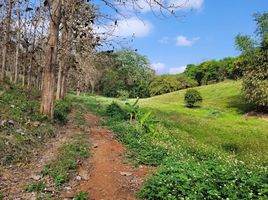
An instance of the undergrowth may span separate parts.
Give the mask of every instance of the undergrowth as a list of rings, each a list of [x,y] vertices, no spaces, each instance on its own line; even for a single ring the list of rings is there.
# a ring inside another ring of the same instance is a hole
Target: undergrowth
[[[89,155],[89,149],[88,145],[85,140],[84,135],[80,134],[75,136],[74,137],[70,143],[65,145],[61,148],[60,149],[57,158],[47,165],[45,167],[42,171],[42,175],[46,176],[46,175],[50,176],[53,180],[56,187],[61,187],[64,183],[68,182],[73,174],[72,172],[76,169],[78,165],[78,161],[87,158]]]
[[[12,84],[4,84],[0,86],[0,165],[6,165],[31,159],[32,153],[33,150],[40,146],[50,138],[55,136],[55,130],[56,124],[48,120],[47,117],[39,114],[39,101],[40,95],[33,92],[25,91],[22,87],[16,86]]]

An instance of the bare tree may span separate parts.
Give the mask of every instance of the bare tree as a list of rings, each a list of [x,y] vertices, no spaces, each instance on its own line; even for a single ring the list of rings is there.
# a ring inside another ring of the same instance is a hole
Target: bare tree
[[[5,22],[6,26],[5,35],[3,44],[2,61],[2,66],[1,77],[1,81],[4,81],[5,77],[5,72],[6,74],[5,68],[6,70],[7,53],[9,42],[10,29],[11,23],[11,14],[13,2],[14,1],[10,0],[8,2],[8,8],[7,12],[6,23]]]

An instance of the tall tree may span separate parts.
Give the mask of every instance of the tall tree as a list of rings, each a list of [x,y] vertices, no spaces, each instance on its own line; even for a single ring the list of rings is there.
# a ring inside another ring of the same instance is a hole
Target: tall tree
[[[11,15],[13,2],[14,1],[10,0],[8,2],[8,7],[6,21],[5,34],[3,47],[2,58],[2,66],[1,77],[1,81],[4,81],[5,77],[6,69],[7,53],[9,42],[10,31],[11,23]]]
[[[54,111],[54,96],[55,74],[55,69],[57,65],[57,48],[59,33],[59,28],[61,16],[62,0],[53,0],[52,2],[50,15],[51,14],[50,20],[48,40],[47,47],[45,55],[45,67],[44,72],[42,94],[40,110],[41,114],[42,114],[46,115],[53,119]]]

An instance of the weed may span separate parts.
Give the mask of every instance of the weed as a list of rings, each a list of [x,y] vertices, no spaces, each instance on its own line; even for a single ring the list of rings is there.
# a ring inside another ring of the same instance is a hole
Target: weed
[[[88,194],[85,192],[80,192],[80,193],[74,196],[73,200],[88,200]]]
[[[35,182],[28,185],[25,189],[26,192],[42,192],[44,191],[46,186],[45,186],[44,182],[40,181],[36,182]]]
[[[66,101],[60,100],[58,100],[57,102],[56,100],[54,115],[55,120],[62,124],[66,124],[68,120],[67,116],[70,111],[71,111],[71,107],[72,107],[71,101],[65,100]]]
[[[54,182],[57,187],[61,186],[68,181],[71,175],[71,171],[77,168],[77,160],[84,159],[88,157],[89,155],[89,150],[88,146],[85,142],[83,136],[79,136],[77,135],[70,144],[67,144],[62,147],[59,151],[59,156],[49,164],[45,166],[46,167],[42,170],[42,174],[45,175],[51,176],[53,178]]]

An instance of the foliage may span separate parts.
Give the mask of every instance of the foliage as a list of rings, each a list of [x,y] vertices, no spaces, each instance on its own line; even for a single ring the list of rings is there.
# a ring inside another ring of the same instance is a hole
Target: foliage
[[[117,93],[118,94],[117,97],[122,100],[127,100],[129,97],[129,92],[126,90],[118,90]]]
[[[268,36],[268,13],[266,12],[262,14],[255,14],[255,20],[257,24],[256,33],[260,38],[260,41],[256,41],[252,40],[249,36],[244,36],[238,35],[236,38],[236,44],[237,48],[241,50],[242,54],[243,61],[241,64],[243,68],[243,91],[244,95],[248,102],[252,103],[259,109],[263,111],[267,111],[268,107],[268,79],[267,81],[268,73],[268,44],[267,40]]]
[[[71,101],[65,100],[57,100],[56,103],[55,107],[54,116],[55,120],[62,124],[66,124],[68,121],[68,114],[71,110],[72,106]]]
[[[198,161],[194,159],[190,159],[178,161],[178,159],[171,158],[167,159],[154,176],[150,177],[149,179],[138,193],[139,197],[150,200],[155,200],[168,199],[172,200],[181,199],[246,199],[263,199],[268,198],[268,182],[264,172],[238,165],[231,165],[225,164],[215,159],[211,160]]]
[[[135,102],[132,104],[131,104],[127,102],[125,105],[126,105],[125,109],[127,113],[127,114],[129,117],[130,122],[132,122],[135,118],[136,120],[136,117],[139,111],[139,106],[137,105],[139,100],[139,98],[137,98]]]
[[[194,89],[188,89],[185,94],[184,100],[186,104],[186,106],[192,108],[190,107],[194,107],[197,103],[203,102],[201,101],[203,100],[201,95],[200,92]]]
[[[27,192],[42,192],[44,191],[46,186],[45,186],[44,182],[40,181],[36,182],[35,182],[28,185],[25,190]]]
[[[236,58],[226,57],[226,58],[216,61],[218,60],[211,60],[203,62],[202,63],[197,65],[191,64],[187,65],[187,66],[184,72],[185,75],[194,80],[199,84],[197,85],[205,85],[209,84],[223,81],[226,79],[237,79],[241,77],[242,76],[241,71],[241,69],[237,67],[236,63],[238,58]]]
[[[160,95],[163,94],[191,87],[197,86],[197,82],[192,79],[191,79],[184,75],[180,74],[178,75],[166,75],[156,76],[152,81],[149,86],[150,96]]]
[[[74,196],[73,200],[88,200],[88,194],[85,192],[80,192],[80,193]]]
[[[55,124],[51,123],[46,117],[39,114],[39,98],[38,94],[33,93],[26,91],[22,88],[10,83],[0,84],[0,165],[8,165],[16,162],[20,162],[27,159],[31,159],[33,150],[46,141],[50,138],[55,136],[54,128]],[[10,119],[13,123],[11,124],[7,123]]]
[[[69,180],[71,171],[76,169],[77,167],[77,160],[84,159],[88,157],[89,155],[89,149],[82,135],[77,135],[70,144],[65,145],[59,150],[59,154],[57,158],[50,163],[50,164],[46,165],[42,172],[43,175],[47,175],[53,178],[54,184],[58,187],[62,185]]]
[[[106,112],[105,110],[106,115],[107,115],[111,117],[125,119],[127,114],[119,105],[118,103],[114,102],[113,102],[106,107]]]
[[[138,97],[148,97],[149,93],[148,86],[153,76],[153,72],[149,67],[149,63],[146,57],[140,55],[134,51],[130,50],[122,50],[112,54],[112,64],[109,69],[102,78],[102,82],[100,88],[102,93],[107,96],[112,97],[120,97],[121,94],[117,91],[126,91],[129,93],[129,97],[133,98]]]

